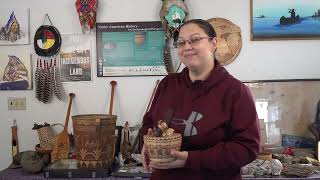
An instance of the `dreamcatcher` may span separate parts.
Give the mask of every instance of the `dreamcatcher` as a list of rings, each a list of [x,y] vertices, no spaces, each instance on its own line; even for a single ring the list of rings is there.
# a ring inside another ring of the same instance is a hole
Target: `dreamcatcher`
[[[97,2],[99,0],[76,0],[75,5],[79,16],[79,20],[82,28],[83,33],[84,33],[88,30],[94,29],[93,28],[96,22],[96,18]]]
[[[162,7],[159,14],[163,29],[165,30],[165,34],[166,46],[164,52],[164,61],[166,69],[168,73],[173,73],[174,71],[172,61],[170,48],[170,44],[171,40],[176,41],[178,37],[179,32],[179,28],[187,19],[188,21],[189,12],[184,0],[162,0],[163,2]],[[178,67],[177,70],[179,69]]]
[[[57,29],[53,25],[47,13],[44,19],[43,25],[38,28],[35,34],[34,39],[34,47],[35,51],[38,56],[37,61],[37,66],[35,74],[35,90],[36,98],[40,101],[44,103],[48,103],[52,99],[52,95],[55,94],[58,99],[62,100],[64,95],[64,91],[61,82],[59,70],[57,62],[56,56],[60,49],[61,45],[61,38],[60,34]],[[46,18],[48,18],[50,25],[44,25]]]

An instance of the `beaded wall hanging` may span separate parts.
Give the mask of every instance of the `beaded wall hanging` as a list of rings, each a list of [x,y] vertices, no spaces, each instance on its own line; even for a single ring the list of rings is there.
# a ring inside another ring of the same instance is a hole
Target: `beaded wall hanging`
[[[96,18],[97,2],[99,0],[76,0],[75,5],[79,16],[79,20],[82,28],[83,33],[87,32],[85,31],[90,31],[94,26],[96,22]]]

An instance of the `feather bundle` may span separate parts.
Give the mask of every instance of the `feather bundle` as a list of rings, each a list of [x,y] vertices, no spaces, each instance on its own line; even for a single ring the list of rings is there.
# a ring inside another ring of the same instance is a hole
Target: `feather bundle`
[[[37,59],[37,65],[35,75],[35,94],[36,100],[37,98],[40,102],[41,96],[41,60]]]
[[[61,77],[59,72],[59,68],[58,70],[56,63],[56,58],[55,60],[54,65],[52,71],[53,69],[53,79],[54,77],[52,84],[53,82],[53,87],[52,85],[53,91],[54,93],[59,100],[63,100],[63,98],[65,94],[61,81]]]
[[[173,63],[172,62],[171,51],[169,46],[167,42],[166,45],[166,46],[164,50],[164,62],[166,70],[169,73],[167,74],[174,73]]]
[[[56,66],[56,59],[51,59],[49,64],[48,60],[44,60],[38,59],[37,62],[37,68],[35,74],[35,95],[36,97],[40,102],[47,103],[51,102],[54,93],[56,97],[60,100],[63,100],[64,94],[64,90],[61,82],[59,70]]]

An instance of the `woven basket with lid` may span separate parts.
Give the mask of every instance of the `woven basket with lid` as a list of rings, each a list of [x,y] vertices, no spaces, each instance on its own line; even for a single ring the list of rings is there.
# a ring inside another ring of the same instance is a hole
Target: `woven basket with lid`
[[[182,140],[181,134],[175,133],[171,136],[167,136],[159,137],[145,135],[144,138],[144,143],[147,151],[149,155],[150,160],[157,162],[167,162],[175,160],[175,158],[170,155],[171,148],[172,149],[176,149],[174,150],[180,151]]]

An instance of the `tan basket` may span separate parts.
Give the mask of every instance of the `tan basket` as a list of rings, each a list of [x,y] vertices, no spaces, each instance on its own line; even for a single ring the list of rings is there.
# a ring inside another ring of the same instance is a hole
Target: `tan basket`
[[[116,122],[117,116],[113,115],[97,114],[86,114],[84,115],[80,115],[72,116],[74,133],[75,139],[77,163],[78,168],[94,169],[101,168],[110,168],[114,160],[115,150],[115,141],[116,143],[115,132]]]
[[[56,123],[58,124],[53,124],[49,126],[47,126],[37,129],[37,131],[39,138],[40,143],[40,147],[44,149],[52,149],[52,148],[54,141],[55,135],[53,131],[52,127],[56,125],[60,125],[63,126],[62,124]]]
[[[151,160],[157,162],[167,162],[175,160],[175,158],[170,155],[171,148],[172,149],[174,149],[178,151],[180,150],[182,142],[182,139],[181,134],[175,133],[171,136],[157,137],[144,135],[144,143],[146,147],[146,149],[149,154],[150,161]]]

